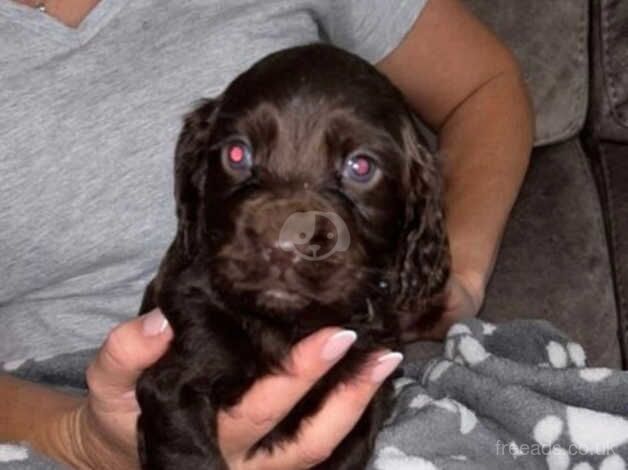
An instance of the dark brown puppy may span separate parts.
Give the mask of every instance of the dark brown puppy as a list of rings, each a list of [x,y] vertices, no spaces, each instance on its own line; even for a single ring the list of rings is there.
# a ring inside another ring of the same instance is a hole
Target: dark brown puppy
[[[136,389],[142,412],[138,423],[139,449],[143,469],[226,469],[217,444],[216,411],[235,405],[255,380],[278,369],[295,343],[319,328],[331,325],[354,329],[359,337],[348,353],[259,444],[255,451],[267,452],[283,440],[294,438],[302,420],[316,412],[331,389],[357,375],[370,352],[383,348],[400,349],[398,312],[417,311],[426,324],[439,316],[438,299],[448,275],[449,260],[440,199],[440,177],[434,157],[422,147],[416,123],[400,92],[376,69],[358,57],[329,46],[311,45],[273,53],[237,78],[219,98],[205,101],[187,117],[177,146],[175,160],[178,231],[156,277],[147,288],[140,314],[159,305],[176,334],[167,354],[143,374]],[[391,382],[385,382],[354,429],[318,469],[363,469],[371,453],[375,435],[391,407]]]

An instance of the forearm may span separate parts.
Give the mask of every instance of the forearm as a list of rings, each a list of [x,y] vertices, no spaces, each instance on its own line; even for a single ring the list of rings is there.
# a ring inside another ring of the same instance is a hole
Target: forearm
[[[60,461],[75,467],[82,467],[75,456],[74,446],[76,445],[75,437],[79,416],[77,412],[84,399],[79,396],[64,393],[45,387],[5,375],[0,374],[0,442],[27,442],[38,451]]]
[[[445,121],[439,132],[445,182],[445,205],[452,257],[452,271],[462,277],[478,295],[483,296],[485,287],[492,271],[505,225],[519,190],[527,168],[533,139],[533,115],[527,93],[517,69],[513,66],[484,83],[456,108]]]

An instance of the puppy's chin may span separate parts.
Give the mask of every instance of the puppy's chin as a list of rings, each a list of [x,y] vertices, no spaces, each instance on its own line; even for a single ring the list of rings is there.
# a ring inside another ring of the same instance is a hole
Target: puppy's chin
[[[272,288],[256,294],[256,303],[258,307],[264,311],[273,312],[280,315],[285,314],[290,314],[306,308],[310,305],[311,301],[305,297],[297,293],[288,291],[280,288]]]

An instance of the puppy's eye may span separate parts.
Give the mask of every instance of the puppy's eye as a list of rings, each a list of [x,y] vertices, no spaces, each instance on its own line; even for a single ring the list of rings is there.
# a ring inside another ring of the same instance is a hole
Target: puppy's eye
[[[374,181],[379,174],[379,168],[374,158],[366,153],[358,151],[349,155],[344,162],[343,176],[353,182],[364,184]]]
[[[249,171],[253,163],[253,158],[251,146],[243,140],[237,139],[229,141],[222,146],[222,159],[223,165],[227,171],[234,173],[246,172]]]

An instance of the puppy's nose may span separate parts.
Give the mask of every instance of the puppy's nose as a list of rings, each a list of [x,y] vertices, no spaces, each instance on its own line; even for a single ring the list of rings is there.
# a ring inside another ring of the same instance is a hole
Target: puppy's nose
[[[262,254],[263,259],[273,266],[282,271],[289,266],[298,263],[300,259],[296,254],[293,246],[289,246],[277,242],[263,249]]]
[[[286,239],[281,239],[281,235],[274,245],[275,247],[287,252],[291,251],[294,249],[294,245],[291,241]]]
[[[301,197],[288,198],[270,197],[251,207],[247,220],[246,228],[244,232],[246,238],[257,251],[265,262],[283,269],[299,264],[304,260],[315,261],[333,251],[338,241],[335,224],[326,214],[331,212],[325,202],[312,195],[305,194]]]

